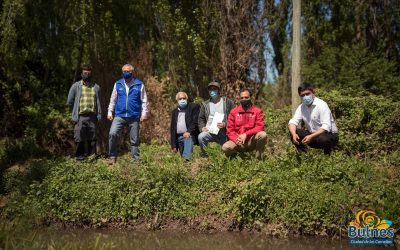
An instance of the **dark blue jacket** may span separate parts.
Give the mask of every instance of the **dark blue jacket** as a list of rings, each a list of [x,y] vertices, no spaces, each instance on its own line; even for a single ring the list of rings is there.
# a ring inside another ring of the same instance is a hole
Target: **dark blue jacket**
[[[117,97],[115,109],[115,117],[141,117],[142,104],[141,97],[142,82],[138,79],[134,79],[132,85],[129,89],[129,93],[127,97],[127,95],[124,81],[123,77],[116,82]]]

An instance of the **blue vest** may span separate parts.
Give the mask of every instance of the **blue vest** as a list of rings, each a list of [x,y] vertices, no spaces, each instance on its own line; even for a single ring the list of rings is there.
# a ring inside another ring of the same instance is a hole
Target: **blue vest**
[[[141,94],[142,82],[138,79],[134,79],[132,85],[129,89],[128,97],[126,91],[125,83],[123,77],[115,83],[116,85],[117,97],[115,109],[115,117],[134,117],[136,118],[141,116],[142,103],[141,98]]]

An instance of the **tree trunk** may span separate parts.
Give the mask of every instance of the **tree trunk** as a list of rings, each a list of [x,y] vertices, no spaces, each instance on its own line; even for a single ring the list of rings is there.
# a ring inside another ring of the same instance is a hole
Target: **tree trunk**
[[[293,30],[292,53],[292,67],[291,84],[292,106],[292,111],[293,115],[300,102],[298,95],[297,90],[301,80],[301,73],[300,75],[301,69],[300,58],[301,54],[300,52],[301,34],[301,0],[293,0]]]

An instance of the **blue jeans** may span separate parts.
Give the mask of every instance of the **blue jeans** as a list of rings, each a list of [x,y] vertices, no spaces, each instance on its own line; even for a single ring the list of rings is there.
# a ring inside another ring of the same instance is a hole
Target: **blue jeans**
[[[181,155],[184,159],[189,160],[191,159],[192,152],[193,150],[193,140],[191,136],[189,138],[185,138],[181,135],[179,136],[178,137],[178,141],[179,151]]]
[[[219,130],[221,131],[217,134],[219,135],[212,134],[209,132],[201,132],[198,137],[199,144],[201,149],[201,153],[203,156],[207,156],[207,154],[205,150],[209,142],[216,142],[221,145],[222,145],[227,141],[227,137],[226,136],[225,131]]]
[[[112,123],[109,134],[109,158],[113,158],[117,157],[118,145],[119,139],[119,135],[124,126],[128,125],[130,132],[130,140],[131,150],[132,156],[134,160],[139,160],[139,143],[140,145],[139,136],[139,126],[140,118],[126,117],[128,118],[122,117],[115,117]]]

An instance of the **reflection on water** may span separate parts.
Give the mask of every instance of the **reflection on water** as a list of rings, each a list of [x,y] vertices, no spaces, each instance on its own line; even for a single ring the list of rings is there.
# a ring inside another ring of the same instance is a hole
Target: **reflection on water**
[[[165,232],[161,231],[151,232],[143,232],[124,230],[80,230],[47,230],[36,233],[35,238],[36,243],[40,243],[41,246],[49,244],[58,245],[68,244],[67,246],[75,245],[93,246],[97,241],[97,246],[103,246],[105,244],[113,249],[142,249],[146,250],[157,249],[197,249],[201,250],[208,249],[261,249],[298,250],[313,249],[317,250],[324,249],[361,249],[360,247],[353,246],[349,246],[346,239],[340,240],[331,240],[318,238],[286,239],[277,239],[264,236],[260,234],[228,233],[203,234],[199,233]],[[364,249],[382,249],[382,245],[375,247],[361,247]],[[395,247],[384,247],[384,249],[395,249]]]

